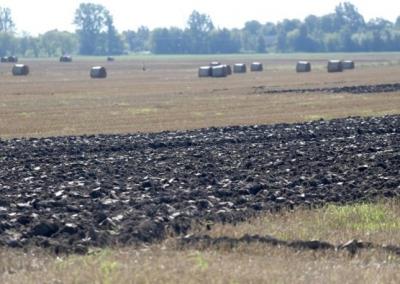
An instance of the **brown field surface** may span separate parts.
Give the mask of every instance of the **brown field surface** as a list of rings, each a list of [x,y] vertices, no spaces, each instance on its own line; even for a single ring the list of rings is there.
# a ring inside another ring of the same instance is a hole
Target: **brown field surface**
[[[60,63],[56,60],[19,60],[30,66],[31,74],[26,77],[13,77],[10,71],[12,67],[8,64],[0,64],[0,137],[5,138],[27,136],[49,136],[106,133],[154,132],[165,130],[190,129],[212,126],[259,124],[306,121],[321,118],[333,118],[354,115],[368,116],[373,115],[395,114],[400,112],[400,92],[362,95],[314,93],[266,94],[255,94],[254,88],[262,86],[267,89],[304,88],[346,86],[369,84],[398,83],[400,76],[400,54],[396,53],[382,54],[273,55],[219,56],[178,56],[174,57],[158,56],[145,56],[118,58],[116,62],[106,62],[105,58],[79,58],[70,63]],[[234,74],[226,79],[197,78],[197,67],[217,59],[225,63],[262,61],[265,66],[265,71],[261,73]],[[325,69],[326,61],[330,58],[350,58],[356,60],[356,70],[333,74],[327,73]],[[104,65],[108,71],[108,78],[104,80],[94,80],[89,78],[89,68],[94,65]],[[293,71],[297,60],[306,58],[313,63],[313,72],[306,74],[298,74]],[[141,71],[144,63],[147,71]]]

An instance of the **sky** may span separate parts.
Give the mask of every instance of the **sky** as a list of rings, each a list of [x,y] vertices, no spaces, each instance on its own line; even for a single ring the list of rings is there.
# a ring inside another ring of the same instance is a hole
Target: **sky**
[[[184,27],[189,16],[193,10],[210,15],[216,27],[239,28],[243,27],[245,22],[251,20],[257,20],[262,23],[269,22],[276,22],[286,18],[293,18],[302,19],[311,14],[319,16],[333,12],[335,7],[344,0],[277,0],[273,1],[263,0],[247,0],[243,1],[223,0],[150,0],[133,1],[125,0],[100,1],[64,0],[0,0],[0,7],[9,7],[12,11],[12,15],[18,33],[26,32],[32,35],[36,35],[54,29],[71,31],[75,30],[73,23],[74,13],[81,2],[88,2],[101,4],[107,8],[113,16],[116,28],[120,31],[131,29],[135,30],[142,25],[152,28],[159,27]],[[372,18],[381,17],[394,22],[400,14],[400,0],[350,0],[358,9],[361,14],[368,20]]]

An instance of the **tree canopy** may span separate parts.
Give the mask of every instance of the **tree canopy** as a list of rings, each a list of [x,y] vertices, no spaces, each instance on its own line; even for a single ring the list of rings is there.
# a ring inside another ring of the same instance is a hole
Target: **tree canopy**
[[[175,27],[166,28],[162,27],[151,30],[143,25],[136,30],[127,30],[119,33],[115,27],[113,17],[109,11],[102,5],[90,3],[81,3],[74,14],[75,33],[53,30],[37,36],[23,35],[15,35],[15,28],[10,9],[0,7],[0,55],[11,54],[17,54],[27,56],[54,56],[65,53],[88,55],[115,55],[133,52],[151,52],[157,54],[197,54],[220,53],[311,52],[400,51],[400,15],[395,22],[381,18],[377,18],[366,21],[355,6],[349,2],[345,2],[338,5],[333,12],[322,16],[309,15],[304,20],[296,19],[285,19],[276,23],[268,22],[262,23],[258,21],[249,19],[241,29],[236,28],[232,29],[220,28],[215,26],[210,16],[194,10],[189,16],[185,27],[181,28]]]
[[[113,18],[108,10],[103,6],[99,4],[87,3],[81,3],[75,14],[74,24],[77,26],[77,33],[79,37],[79,48],[80,54],[89,55],[115,54],[119,54],[123,52],[123,45],[120,37],[114,26]]]

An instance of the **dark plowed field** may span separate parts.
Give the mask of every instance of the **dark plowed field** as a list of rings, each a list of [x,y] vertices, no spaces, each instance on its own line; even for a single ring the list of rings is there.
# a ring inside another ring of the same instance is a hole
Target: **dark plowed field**
[[[259,86],[253,88],[255,94],[271,94],[294,93],[326,93],[337,94],[341,93],[360,94],[368,94],[385,93],[396,92],[400,91],[400,83],[395,83],[393,84],[387,84],[369,85],[347,86],[342,87],[322,88],[317,88],[295,89],[288,89],[270,90],[264,86]]]
[[[111,136],[60,137],[44,139],[24,139],[0,141],[0,245],[16,247],[39,246],[52,248],[57,252],[67,251],[84,252],[91,246],[126,245],[156,241],[164,238],[169,233],[185,233],[194,221],[205,224],[209,221],[238,222],[263,211],[295,207],[300,205],[317,206],[330,202],[343,203],[373,199],[379,197],[393,197],[400,194],[400,116],[389,116],[382,118],[354,118],[289,125],[213,128],[194,131]]]

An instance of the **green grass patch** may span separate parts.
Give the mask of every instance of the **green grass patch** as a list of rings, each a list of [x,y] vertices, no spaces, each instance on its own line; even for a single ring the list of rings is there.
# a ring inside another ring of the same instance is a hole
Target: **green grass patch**
[[[322,221],[326,221],[326,225],[331,228],[339,230],[344,229],[351,229],[365,234],[374,233],[383,230],[400,230],[400,220],[393,211],[382,203],[376,204],[362,204],[343,206],[330,205],[324,210],[323,219]]]
[[[291,212],[286,211],[278,214],[268,214],[262,217],[235,226],[230,224],[221,225],[217,225],[210,231],[203,232],[214,237],[228,236],[238,238],[246,234],[253,235],[270,235],[280,239],[291,241],[294,240],[318,240],[327,241],[336,244],[343,243],[353,239],[358,239],[380,244],[400,244],[400,200],[385,200],[373,203],[366,203],[347,205],[328,205],[322,208],[313,210],[305,209],[298,209]]]

